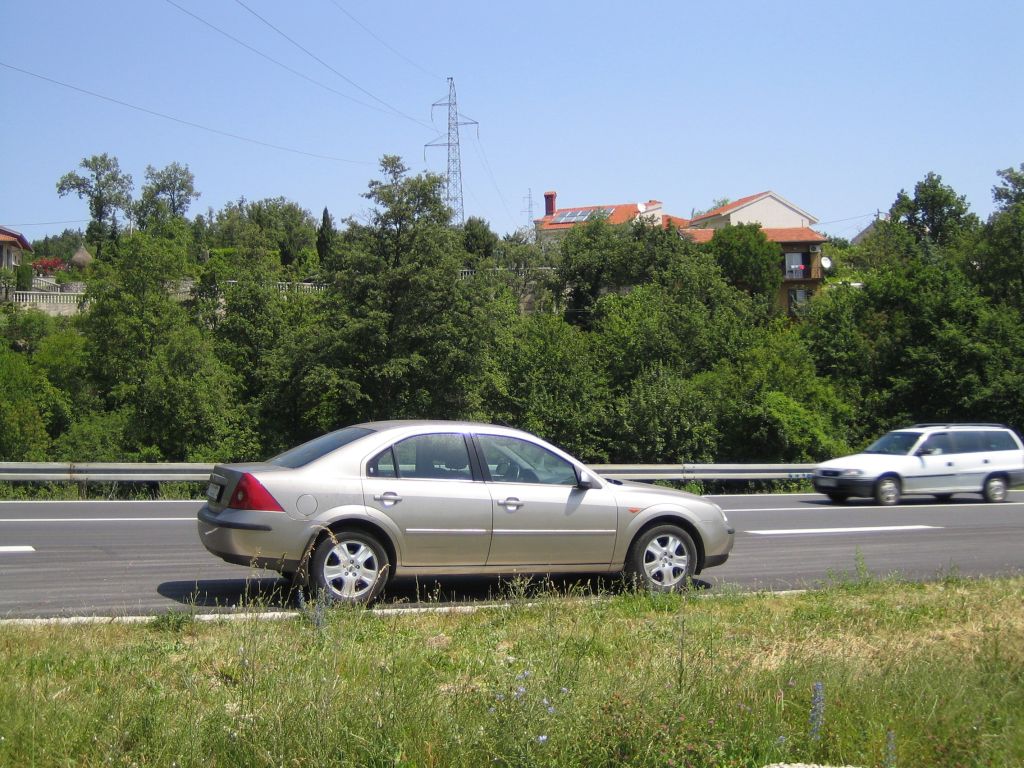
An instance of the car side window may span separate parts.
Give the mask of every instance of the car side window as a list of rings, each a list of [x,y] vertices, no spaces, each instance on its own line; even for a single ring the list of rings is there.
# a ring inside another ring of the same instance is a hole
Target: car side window
[[[918,451],[919,455],[934,455],[949,454],[954,452],[953,444],[948,433],[935,433],[927,438]]]
[[[1008,432],[1002,431],[990,431],[981,433],[985,446],[984,450],[997,451],[1003,451],[1020,450],[1012,436]]]
[[[478,435],[477,440],[483,452],[491,480],[498,482],[534,483],[557,485],[576,485],[578,481],[574,466],[563,458],[540,446],[528,441],[511,437],[491,435]]]
[[[395,457],[397,472],[399,478],[472,480],[472,472],[465,437],[460,434],[449,434],[445,433],[414,436],[396,443],[393,450]]]
[[[981,452],[987,450],[984,439],[984,433],[977,431],[954,432],[953,437],[956,447],[957,453],[972,453]]]
[[[392,478],[397,477],[397,470],[393,450],[389,447],[369,461],[367,467],[367,475],[371,477],[379,477]]]

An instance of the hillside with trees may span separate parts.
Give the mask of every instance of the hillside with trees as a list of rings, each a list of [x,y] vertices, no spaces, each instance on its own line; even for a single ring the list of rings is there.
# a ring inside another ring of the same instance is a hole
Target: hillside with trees
[[[1024,425],[1024,164],[996,172],[995,212],[985,222],[935,173],[896,194],[890,212],[861,243],[825,245],[834,265],[825,285],[794,319],[774,305],[783,256],[755,225],[727,228],[703,245],[643,222],[615,227],[599,219],[577,226],[553,246],[540,247],[522,232],[500,237],[478,218],[453,227],[439,175],[412,175],[398,157],[385,157],[365,193],[371,212],[361,220],[314,214],[283,198],[236,202],[189,217],[200,194],[186,164],[148,169],[139,196],[114,157],[99,154],[57,181],[57,194],[79,196],[91,212],[88,228],[39,241],[36,252],[86,284],[86,309],[75,317],[59,318],[0,304],[0,461],[233,461],[263,458],[325,431],[364,420],[412,417],[495,421],[533,431],[592,462],[814,462],[859,447],[885,429],[923,420],[979,420]],[[82,242],[96,258],[85,267],[69,265]]]

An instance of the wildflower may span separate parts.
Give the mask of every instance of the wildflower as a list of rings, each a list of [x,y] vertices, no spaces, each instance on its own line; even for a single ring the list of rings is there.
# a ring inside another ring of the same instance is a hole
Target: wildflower
[[[546,743],[548,739],[548,735],[540,735],[535,739],[538,743],[542,744]]]
[[[516,679],[523,680],[529,677],[530,675],[530,671],[528,670],[524,670],[516,676]]]
[[[821,681],[814,683],[812,702],[812,707],[810,715],[810,737],[812,741],[816,741],[820,739],[820,735],[821,729],[824,723],[824,710],[825,704],[824,685]]]
[[[523,685],[516,688],[513,694],[514,698],[518,699],[522,697],[526,693],[526,689]]]

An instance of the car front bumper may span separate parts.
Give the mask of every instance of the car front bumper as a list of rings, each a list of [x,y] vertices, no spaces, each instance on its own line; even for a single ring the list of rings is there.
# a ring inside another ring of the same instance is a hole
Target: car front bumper
[[[815,491],[828,495],[842,494],[849,496],[872,496],[874,491],[875,478],[862,476],[848,477],[841,476],[835,477],[827,477],[815,475],[811,480]]]

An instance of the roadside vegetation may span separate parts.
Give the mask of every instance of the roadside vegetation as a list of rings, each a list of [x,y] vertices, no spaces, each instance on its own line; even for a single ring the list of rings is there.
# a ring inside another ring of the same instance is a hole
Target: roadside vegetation
[[[188,766],[759,766],[782,761],[864,766],[1010,766],[1024,763],[1024,578],[964,581],[951,574],[925,585],[873,579],[862,573],[835,578],[820,590],[798,594],[654,595],[624,591],[574,597],[513,582],[506,605],[465,613],[391,613],[308,605],[292,620],[197,621],[189,612],[167,614],[140,624],[0,626],[0,765]]]
[[[92,218],[84,233],[72,231],[34,243],[38,268],[84,284],[85,311],[60,319],[0,302],[0,461],[236,461],[262,458],[341,425],[382,418],[464,418],[507,423],[539,434],[591,463],[814,462],[861,447],[886,429],[921,420],[998,421],[1024,427],[1024,165],[995,172],[995,213],[984,223],[936,173],[897,193],[888,215],[857,246],[838,240],[824,246],[833,263],[823,288],[792,318],[774,303],[782,276],[782,255],[754,224],[726,228],[702,245],[651,225],[613,226],[598,219],[575,228],[556,244],[537,244],[526,231],[500,237],[478,218],[453,227],[438,175],[411,175],[398,157],[385,157],[366,191],[367,212],[338,222],[326,209],[319,218],[283,198],[236,202],[188,216],[199,194],[186,164],[148,170],[139,194],[114,157],[99,154],[58,180],[57,193],[81,197]],[[13,286],[24,275],[0,274],[0,284]]]

